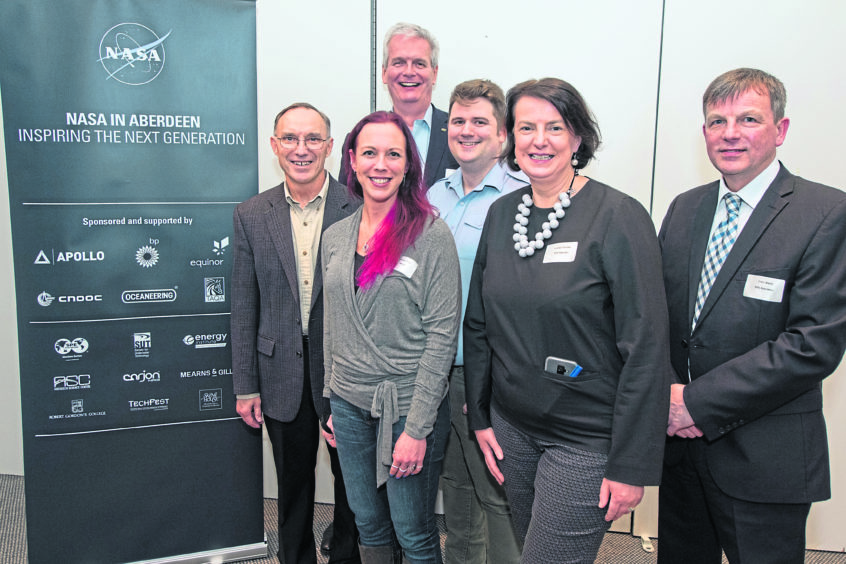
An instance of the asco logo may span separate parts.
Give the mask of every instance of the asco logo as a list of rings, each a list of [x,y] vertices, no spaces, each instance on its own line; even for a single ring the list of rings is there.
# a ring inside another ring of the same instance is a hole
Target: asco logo
[[[108,79],[113,79],[128,85],[141,85],[152,81],[158,76],[163,68],[165,61],[164,41],[170,35],[171,30],[161,38],[151,29],[141,24],[135,23],[120,23],[107,31],[101,39],[99,47],[99,60],[108,75]]]

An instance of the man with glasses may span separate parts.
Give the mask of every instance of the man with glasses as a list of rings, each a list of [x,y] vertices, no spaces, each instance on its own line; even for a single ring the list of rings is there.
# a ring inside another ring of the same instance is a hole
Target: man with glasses
[[[239,416],[250,426],[259,429],[264,422],[271,441],[277,474],[279,519],[279,559],[282,564],[315,564],[317,560],[313,530],[316,456],[319,444],[318,420],[324,411],[323,386],[323,314],[322,281],[319,254],[321,234],[329,225],[351,214],[359,206],[343,185],[330,176],[323,166],[333,147],[329,118],[309,104],[296,102],[277,114],[270,145],[286,177],[283,183],[236,206],[234,217],[231,327],[233,350],[233,379]],[[329,563],[359,563],[354,516],[348,504],[335,448],[329,448],[332,470],[335,477],[334,544]]]

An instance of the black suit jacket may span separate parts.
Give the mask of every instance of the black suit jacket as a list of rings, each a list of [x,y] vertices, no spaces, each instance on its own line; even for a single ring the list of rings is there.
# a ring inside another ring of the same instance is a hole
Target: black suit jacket
[[[299,288],[289,209],[282,184],[238,204],[234,212],[231,331],[232,341],[234,393],[239,394],[260,392],[263,413],[282,422],[291,421],[297,414],[302,396],[304,371]],[[322,272],[319,253],[314,276],[308,329],[311,390],[316,411],[322,413],[323,373],[323,321]],[[358,202],[351,197],[345,187],[330,176],[323,217],[323,230],[357,210]]]
[[[430,187],[436,182],[447,175],[446,171],[450,169],[454,171],[460,167],[448,148],[447,135],[448,114],[432,105],[433,111],[431,129],[428,147],[427,157],[424,168],[424,180],[426,187]],[[342,156],[339,178],[343,182],[347,181],[346,157]],[[343,146],[346,147],[348,135],[346,135]]]
[[[424,180],[427,187],[431,187],[436,182],[447,175],[447,169],[455,170],[460,167],[448,148],[447,136],[448,114],[433,106],[432,123],[427,156],[424,171]]]
[[[719,182],[698,187],[677,197],[671,204],[659,234],[670,317],[671,358],[678,383],[688,383],[688,365],[692,381],[685,387],[684,400],[695,422],[705,435],[707,463],[715,481],[726,494],[753,502],[806,503],[830,497],[828,451],[822,408],[821,381],[834,371],[844,354],[846,327],[846,193],[793,176],[782,166],[741,232],[712,287],[694,331],[690,329],[698,284],[718,196]],[[785,283],[782,298],[776,301],[757,299],[750,285],[757,277]],[[680,458],[686,439],[673,438],[667,445],[665,462],[670,465]]]

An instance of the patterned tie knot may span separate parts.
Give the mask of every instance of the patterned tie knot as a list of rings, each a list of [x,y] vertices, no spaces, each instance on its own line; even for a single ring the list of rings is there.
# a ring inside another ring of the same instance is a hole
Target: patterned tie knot
[[[734,220],[738,216],[742,200],[740,197],[732,193],[727,193],[724,198],[728,214],[729,221]]]

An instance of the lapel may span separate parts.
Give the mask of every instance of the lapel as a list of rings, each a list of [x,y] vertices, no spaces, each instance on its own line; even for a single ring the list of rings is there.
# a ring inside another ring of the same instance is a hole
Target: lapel
[[[699,318],[698,327],[713,307],[715,301],[719,298],[748,256],[763,233],[767,230],[774,220],[789,203],[794,188],[794,177],[782,164],[778,174],[766,191],[741,232],[722,266],[718,275],[714,282]]]
[[[330,175],[324,211],[321,233],[321,239],[323,232],[335,222],[348,216],[355,208],[347,192],[347,188]],[[318,252],[312,290],[312,301],[310,305],[312,311],[318,299],[322,299],[321,293],[323,285],[321,260],[322,244],[321,244]]]
[[[446,136],[448,116],[446,113],[433,106],[432,124],[426,161],[424,169],[424,178],[427,188],[441,177],[445,171],[441,170],[442,156],[447,149]]]
[[[273,189],[273,194],[268,198],[269,209],[265,214],[268,232],[277,252],[284,273],[289,284],[292,295],[299,301],[298,276],[294,252],[292,231],[289,205],[285,197],[284,186],[281,184]]]

